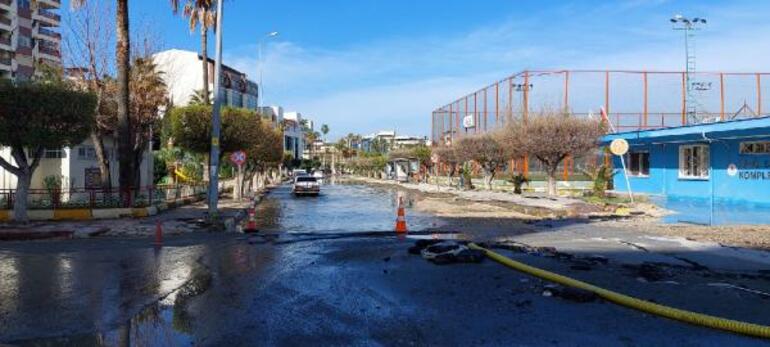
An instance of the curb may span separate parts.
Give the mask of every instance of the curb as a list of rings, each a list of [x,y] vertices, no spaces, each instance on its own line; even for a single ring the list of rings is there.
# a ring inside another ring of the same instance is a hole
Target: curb
[[[32,240],[55,239],[70,239],[74,237],[74,231],[48,231],[44,232],[34,231],[26,231],[18,230],[16,231],[0,231],[0,241],[27,241]]]
[[[164,202],[156,206],[145,207],[141,208],[120,208],[90,209],[86,208],[76,209],[31,210],[27,210],[29,221],[81,221],[92,220],[115,219],[126,217],[142,218],[157,215],[159,212],[195,203],[204,200],[200,198],[185,198],[180,200]],[[14,220],[13,215],[13,210],[0,210],[0,222],[10,222]]]

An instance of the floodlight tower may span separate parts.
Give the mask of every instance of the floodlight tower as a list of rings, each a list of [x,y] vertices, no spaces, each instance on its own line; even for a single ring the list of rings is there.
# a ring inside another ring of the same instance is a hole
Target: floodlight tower
[[[695,41],[695,32],[701,29],[701,27],[707,23],[706,19],[697,17],[690,19],[678,14],[669,19],[673,26],[673,30],[683,31],[684,37],[686,61],[685,70],[685,86],[686,90],[685,97],[685,105],[686,111],[691,120],[695,122],[700,121],[697,117],[697,103],[694,84],[691,80],[693,75],[696,70]]]

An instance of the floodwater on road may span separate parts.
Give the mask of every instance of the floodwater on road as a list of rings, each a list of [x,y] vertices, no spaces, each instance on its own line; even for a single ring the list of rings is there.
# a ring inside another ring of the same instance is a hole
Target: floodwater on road
[[[752,340],[651,317],[601,302],[577,304],[542,297],[543,282],[490,263],[437,266],[405,251],[412,243],[393,234],[398,195],[405,197],[409,230],[429,229],[442,220],[409,210],[410,203],[419,197],[389,188],[347,184],[326,184],[320,197],[293,197],[288,186],[279,187],[266,196],[258,210],[261,232],[256,235],[211,234],[197,233],[167,239],[162,249],[154,249],[151,240],[114,238],[0,243],[0,343],[24,346],[70,346],[375,345],[691,345],[694,339],[717,345],[760,344]],[[527,260],[549,262],[544,257]]]
[[[259,230],[271,232],[302,233],[334,233],[376,231],[390,231],[394,229],[399,198],[403,198],[409,230],[421,230],[438,226],[440,221],[435,217],[410,210],[416,197],[414,193],[381,187],[331,182],[324,182],[319,196],[311,196],[293,197],[290,186],[282,186],[272,191],[265,199],[257,210]]]

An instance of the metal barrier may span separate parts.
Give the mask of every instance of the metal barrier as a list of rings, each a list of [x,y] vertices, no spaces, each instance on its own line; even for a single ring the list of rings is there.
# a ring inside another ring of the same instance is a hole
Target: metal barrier
[[[199,197],[207,193],[207,185],[162,185],[134,188],[129,191],[84,188],[72,188],[56,190],[38,189],[30,189],[28,196],[28,208],[33,209],[86,208],[94,209],[103,208],[115,208],[146,207],[189,198]],[[16,189],[0,189],[0,209],[13,209],[13,205],[16,195]]]
[[[524,71],[505,78],[438,108],[432,112],[432,140],[436,143],[450,144],[459,137],[482,133],[499,128],[512,119],[525,119],[536,114],[540,108],[547,107],[570,110],[574,115],[600,117],[602,108],[615,132],[678,126],[707,121],[711,122],[766,115],[764,108],[768,101],[767,83],[763,83],[770,73],[754,72],[748,73],[698,72],[690,74],[691,86],[686,84],[687,76],[685,72],[674,71],[592,70],[542,70],[538,71]],[[696,97],[687,101],[688,87]],[[688,111],[688,106],[696,111]]]

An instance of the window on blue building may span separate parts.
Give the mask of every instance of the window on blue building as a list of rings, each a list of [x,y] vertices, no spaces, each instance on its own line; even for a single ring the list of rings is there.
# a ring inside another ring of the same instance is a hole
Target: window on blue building
[[[702,144],[696,145],[683,145],[679,147],[679,178],[704,179],[709,178],[710,159],[709,146]]]
[[[628,172],[629,176],[636,176],[640,177],[649,176],[649,152],[643,151],[636,152],[629,152],[626,156],[626,160],[628,163]]]
[[[766,154],[770,154],[770,141],[752,141],[750,142],[741,142],[740,147],[740,154],[758,154],[762,155]]]

